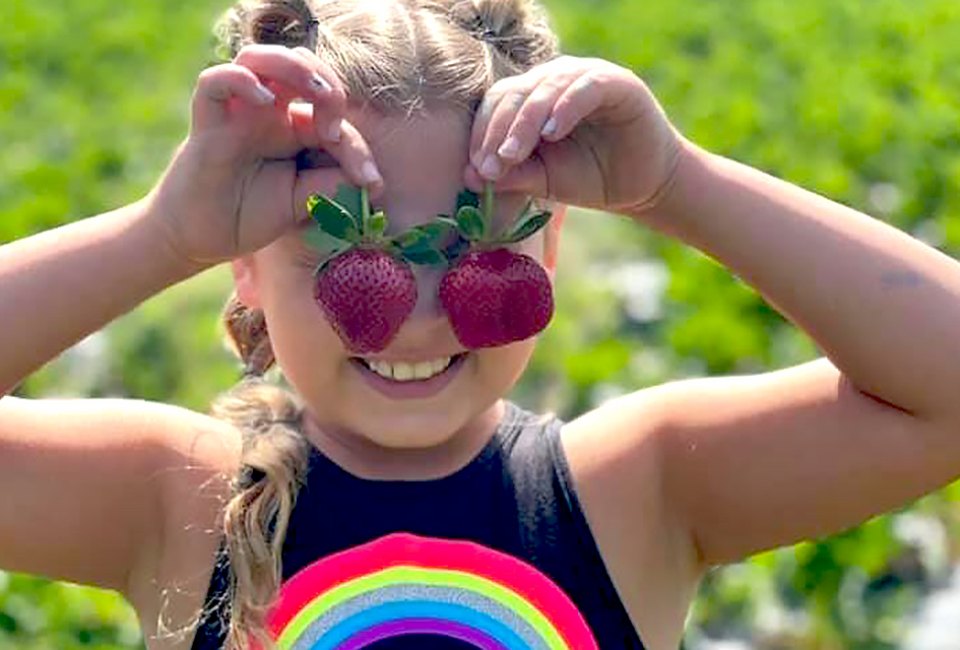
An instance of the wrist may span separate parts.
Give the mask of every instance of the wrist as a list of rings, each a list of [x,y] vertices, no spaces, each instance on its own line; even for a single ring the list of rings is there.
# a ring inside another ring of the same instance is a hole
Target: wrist
[[[131,228],[147,247],[159,255],[159,262],[165,273],[176,281],[188,278],[212,267],[216,263],[195,260],[184,252],[178,242],[173,229],[170,225],[171,220],[154,191],[130,206],[133,212]]]
[[[685,183],[683,181],[684,177],[690,175],[709,153],[681,135],[677,134],[676,142],[667,158],[666,172],[661,183],[649,198],[627,211],[629,217],[647,226],[657,228],[677,209],[677,205],[682,202]]]

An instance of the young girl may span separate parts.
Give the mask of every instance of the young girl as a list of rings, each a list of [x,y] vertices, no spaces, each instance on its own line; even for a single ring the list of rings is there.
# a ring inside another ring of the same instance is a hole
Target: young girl
[[[206,415],[167,405],[127,400],[0,400],[0,567],[116,589],[136,607],[150,650],[265,647],[302,648],[677,648],[698,582],[708,568],[770,548],[839,531],[945,485],[960,474],[960,265],[879,221],[699,148],[675,130],[644,83],[630,71],[603,60],[560,57],[541,11],[527,0],[244,0],[225,17],[223,34],[233,61],[202,72],[193,98],[191,131],[155,188],[140,202],[0,247],[0,385],[5,393],[61,351],[156,293],[210,267],[230,260],[237,290],[225,309],[226,324],[246,368],[245,379]],[[534,336],[497,345],[467,345],[439,294],[449,271],[441,265],[411,264],[417,299],[385,348],[357,354],[314,296],[324,256],[304,238],[315,226],[306,207],[310,194],[334,195],[340,185],[362,186],[389,218],[388,234],[399,234],[453,212],[464,187],[480,194],[493,181],[498,230],[512,225],[529,197],[549,202],[555,216],[545,231],[507,247],[554,271],[563,205],[576,205],[618,213],[700,249],[726,265],[817,341],[826,358],[764,375],[676,381],[616,399],[570,423],[532,415],[504,400],[532,355]],[[275,362],[289,389],[263,379]]]

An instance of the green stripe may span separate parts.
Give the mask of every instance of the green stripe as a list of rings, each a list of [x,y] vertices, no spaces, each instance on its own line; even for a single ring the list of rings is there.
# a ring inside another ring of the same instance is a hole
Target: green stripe
[[[514,591],[488,579],[460,571],[424,568],[412,566],[397,566],[345,582],[313,599],[287,624],[277,642],[281,650],[290,650],[298,637],[304,633],[312,622],[340,603],[370,591],[403,584],[457,588],[477,593],[497,602],[528,623],[541,637],[551,650],[569,650],[567,645],[553,624],[536,608]]]

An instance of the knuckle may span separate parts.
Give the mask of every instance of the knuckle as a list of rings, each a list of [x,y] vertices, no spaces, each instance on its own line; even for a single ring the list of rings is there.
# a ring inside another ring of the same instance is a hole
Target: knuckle
[[[310,49],[306,47],[301,45],[294,48],[293,49],[294,52],[300,55],[305,56],[311,59],[316,59],[318,58],[315,52]]]

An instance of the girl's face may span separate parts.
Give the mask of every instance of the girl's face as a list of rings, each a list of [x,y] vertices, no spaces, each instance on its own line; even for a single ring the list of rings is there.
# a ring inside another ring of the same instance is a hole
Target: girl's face
[[[323,431],[356,434],[382,447],[411,449],[436,446],[448,440],[489,412],[517,381],[535,347],[533,339],[498,348],[467,351],[457,339],[436,294],[445,268],[413,266],[419,297],[415,308],[387,349],[364,358],[408,365],[454,357],[454,363],[438,377],[414,384],[379,378],[344,346],[313,297],[315,273],[322,257],[302,240],[303,230],[288,234],[252,256],[233,263],[238,293],[247,306],[263,308],[276,358],[288,382],[303,398],[309,415]],[[451,112],[435,112],[424,118],[378,117],[366,113],[349,116],[369,144],[385,182],[384,194],[373,202],[374,209],[382,208],[390,219],[388,234],[397,234],[413,226],[434,220],[439,213],[453,214],[467,160],[470,125],[465,116]],[[527,197],[502,193],[496,200],[496,228],[516,219]],[[545,251],[545,240],[556,246],[555,237],[544,237],[543,231],[511,248],[540,260],[555,259],[555,251]]]

